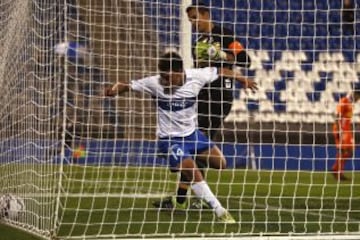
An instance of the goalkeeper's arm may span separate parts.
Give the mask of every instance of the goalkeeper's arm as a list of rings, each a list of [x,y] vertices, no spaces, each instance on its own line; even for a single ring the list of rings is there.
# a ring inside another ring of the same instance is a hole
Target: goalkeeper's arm
[[[245,77],[238,72],[227,68],[220,68],[219,71],[219,75],[223,77],[232,78],[241,83],[244,87],[245,88],[249,88],[253,91],[255,91],[258,89],[257,84],[256,82]]]

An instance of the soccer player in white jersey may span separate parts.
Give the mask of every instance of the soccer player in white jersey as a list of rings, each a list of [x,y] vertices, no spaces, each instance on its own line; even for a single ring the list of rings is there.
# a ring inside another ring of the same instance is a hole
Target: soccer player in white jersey
[[[197,161],[204,161],[211,167],[217,169],[224,169],[226,166],[226,161],[221,150],[206,137],[202,132],[197,129],[197,97],[199,92],[205,84],[209,83],[215,80],[220,76],[230,76],[241,82],[247,87],[252,89],[256,89],[256,83],[238,75],[229,69],[211,67],[199,69],[183,69],[183,62],[181,58],[177,53],[169,52],[161,57],[158,65],[159,75],[148,77],[138,80],[133,81],[129,84],[120,82],[116,83],[113,87],[106,90],[106,96],[112,96],[130,90],[145,92],[153,96],[157,104],[158,117],[157,132],[159,149],[161,153],[167,154],[171,171],[179,171],[184,175],[196,196],[205,201],[212,207],[219,221],[226,223],[234,223],[235,221],[231,215],[221,204],[215,196],[204,179],[194,160],[196,155]],[[161,202],[159,208],[172,209],[181,209],[185,210],[187,207],[187,201],[180,203],[177,201],[177,197],[174,196]]]

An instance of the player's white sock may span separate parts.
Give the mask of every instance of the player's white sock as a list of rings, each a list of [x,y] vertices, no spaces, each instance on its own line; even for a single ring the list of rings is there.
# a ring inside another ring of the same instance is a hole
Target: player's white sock
[[[210,206],[214,209],[216,214],[218,217],[223,215],[226,211],[227,210],[223,208],[221,204],[212,192],[211,190],[205,181],[200,181],[202,182],[199,182],[192,184],[192,189],[197,197],[204,200],[209,203]]]

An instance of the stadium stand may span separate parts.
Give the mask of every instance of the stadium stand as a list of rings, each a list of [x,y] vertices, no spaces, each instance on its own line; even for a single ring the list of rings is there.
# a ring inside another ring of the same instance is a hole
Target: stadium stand
[[[157,37],[144,33],[144,28],[141,7],[131,6],[137,3],[123,2],[117,4],[119,13],[128,13],[129,9],[134,13],[131,21],[140,28],[122,34],[118,29],[125,28],[129,17],[121,14],[110,14],[103,19],[103,15],[97,13],[107,9],[96,1],[85,1],[67,0],[68,8],[67,20],[63,18],[62,12],[57,9],[53,9],[50,14],[41,17],[57,15],[57,21],[52,24],[58,24],[59,33],[48,41],[43,41],[50,54],[45,55],[47,59],[41,59],[44,54],[38,54],[38,62],[50,63],[52,67],[58,68],[59,74],[64,72],[62,61],[65,54],[67,57],[69,100],[67,108],[68,116],[69,135],[76,135],[83,138],[90,137],[100,137],[111,138],[115,135],[119,137],[127,136],[136,137],[136,133],[140,132],[150,138],[154,137],[155,128],[136,130],[138,126],[143,126],[142,122],[146,120],[155,123],[155,116],[153,112],[147,110],[153,107],[149,102],[140,100],[134,97],[131,106],[137,114],[134,119],[138,124],[127,124],[131,120],[121,117],[115,117],[115,110],[120,111],[128,108],[129,103],[120,97],[117,105],[115,99],[103,99],[103,90],[107,82],[109,84],[118,80],[126,80],[139,77],[145,72],[151,72],[156,70],[156,63],[150,59],[155,57],[156,49],[151,48],[147,49],[147,58],[141,55],[145,50],[139,52],[135,51],[137,42],[149,42],[153,46],[156,41]],[[63,43],[66,38],[68,42],[66,53],[62,54],[56,54],[56,47]],[[77,51],[81,46],[89,51],[86,58],[80,57]],[[126,41],[117,41],[130,36],[132,40],[125,44]],[[44,6],[44,9],[51,9],[52,5]],[[65,25],[67,36],[63,35]],[[63,78],[62,73],[56,77]],[[122,128],[125,124],[129,128]],[[42,65],[46,67],[50,64],[44,64]],[[131,60],[126,57],[131,55]],[[57,5],[61,9],[61,3]],[[49,24],[49,28],[54,26]],[[66,25],[62,24],[65,20]]]
[[[312,131],[314,122],[318,133],[329,133],[328,126],[333,123],[336,101],[347,92],[358,79],[360,56],[355,48],[360,42],[359,37],[344,35],[341,30],[340,1],[294,1],[288,2],[280,1],[272,2],[256,0],[252,1],[238,1],[210,1],[213,6],[212,17],[215,21],[224,22],[235,29],[236,35],[245,44],[252,59],[252,65],[247,74],[255,79],[260,88],[258,92],[246,94],[243,89],[237,89],[234,93],[236,98],[232,111],[226,120],[227,127],[231,132],[235,123],[239,134],[250,130],[240,123],[251,120],[256,122],[252,129],[256,131],[258,124],[263,124],[264,128],[281,130],[281,124],[293,125],[289,134],[302,132],[298,128]],[[84,78],[83,93],[69,109],[78,117],[71,120],[79,129],[73,133],[81,136],[85,131],[95,137],[101,135],[111,138],[114,133],[119,133],[118,137],[130,137],[137,138],[138,133],[147,138],[154,138],[155,128],[144,128],[144,122],[155,124],[155,115],[152,104],[143,95],[141,98],[131,97],[131,102],[124,101],[126,97],[118,99],[117,103],[112,100],[102,100],[100,89],[107,83],[122,79],[126,80],[141,77],[143,73],[155,72],[156,64],[151,60],[155,58],[157,50],[179,43],[179,4],[172,5],[155,3],[149,0],[139,7],[136,2],[118,2],[116,11],[108,11],[108,15],[104,16],[97,13],[106,11],[107,6],[94,1],[79,0],[70,8],[67,23],[71,37],[87,43],[95,60],[85,68],[76,72],[76,78]],[[121,116],[115,118],[115,111],[124,111],[130,107],[133,111],[133,119],[128,119]],[[80,116],[90,117],[93,124],[87,124],[87,129],[83,131]],[[128,20],[138,28],[132,28],[124,34],[117,29],[127,29]],[[152,35],[147,29],[154,29],[159,35]],[[83,113],[78,113],[82,109],[93,109]],[[138,43],[148,42],[151,48]],[[360,118],[355,116],[354,121],[359,122]],[[94,107],[83,108],[89,104]],[[317,8],[317,11],[305,11]],[[119,126],[128,126],[120,130]],[[129,10],[132,14],[129,20]],[[141,51],[135,51],[141,46]],[[133,40],[127,42],[125,38]]]
[[[351,89],[352,84],[358,82],[359,64],[360,57],[355,46],[360,45],[360,38],[349,35],[343,35],[341,29],[341,13],[337,10],[341,8],[341,1],[255,1],[210,1],[213,7],[212,17],[215,21],[222,22],[234,27],[237,35],[246,45],[252,60],[252,66],[248,74],[254,77],[260,87],[259,91],[255,94],[247,94],[241,89],[235,94],[239,100],[234,105],[232,113],[227,120],[232,121],[246,121],[246,111],[256,111],[260,116],[254,119],[264,122],[283,121],[287,119],[293,122],[301,121],[301,114],[307,122],[314,121],[321,124],[332,122],[335,102]],[[161,24],[154,23],[161,33],[160,38],[164,45],[178,41],[178,36],[172,36],[172,28],[179,26],[173,22],[175,18],[168,18],[172,14],[178,14],[178,12],[163,8],[160,4],[157,8],[151,8],[151,1],[148,1],[147,14],[151,16],[161,15]],[[329,105],[331,110],[324,108],[324,101]],[[248,101],[245,108],[241,101]],[[247,24],[250,18],[251,26]],[[317,9],[317,11],[305,11]],[[233,9],[237,9],[236,13]]]

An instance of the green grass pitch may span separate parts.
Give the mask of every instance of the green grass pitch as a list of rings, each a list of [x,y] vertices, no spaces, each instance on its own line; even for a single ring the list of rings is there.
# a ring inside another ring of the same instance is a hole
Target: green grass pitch
[[[90,235],[94,237],[99,235],[131,237],[138,237],[144,234],[151,236],[168,236],[172,234],[183,236],[193,236],[199,234],[218,236],[226,234],[243,235],[253,234],[254,235],[267,234],[271,235],[286,234],[290,232],[297,233],[338,232],[336,233],[359,232],[360,212],[360,173],[346,173],[352,177],[351,181],[338,183],[329,173],[319,172],[255,171],[240,169],[220,171],[212,170],[207,171],[207,180],[212,190],[217,195],[224,206],[228,208],[236,220],[237,224],[227,225],[217,223],[211,210],[189,210],[185,212],[160,211],[153,208],[151,202],[161,195],[166,195],[175,191],[176,174],[170,173],[166,168],[102,167],[66,166],[64,170],[59,214],[61,223],[57,235],[64,238],[71,236]]]

